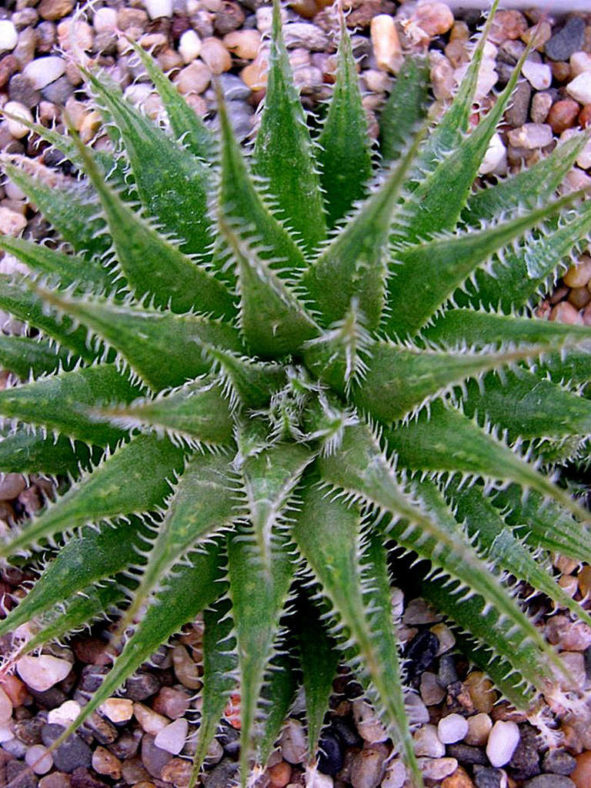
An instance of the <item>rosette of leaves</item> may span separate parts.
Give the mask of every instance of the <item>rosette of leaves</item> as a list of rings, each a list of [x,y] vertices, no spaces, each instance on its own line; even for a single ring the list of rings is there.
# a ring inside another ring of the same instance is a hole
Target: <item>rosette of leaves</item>
[[[404,674],[391,609],[391,553],[401,550],[419,558],[423,594],[457,626],[459,645],[519,709],[573,681],[517,597],[525,586],[591,624],[590,615],[551,577],[550,552],[587,562],[591,556],[588,515],[558,474],[561,465],[582,456],[591,425],[591,406],[583,391],[589,375],[591,328],[544,322],[529,315],[537,296],[585,246],[591,225],[591,202],[553,196],[586,140],[574,138],[535,165],[506,180],[474,189],[477,172],[518,80],[518,70],[474,128],[470,124],[484,34],[454,100],[437,121],[427,120],[428,87],[425,63],[407,60],[381,114],[379,153],[370,143],[350,40],[342,18],[336,82],[318,134],[313,135],[294,86],[275,2],[267,87],[256,140],[247,154],[235,140],[219,90],[217,133],[204,126],[147,54],[135,47],[162,100],[167,118],[151,122],[96,71],[83,72],[113,146],[95,153],[75,137],[32,126],[85,175],[62,190],[53,189],[14,157],[4,157],[4,171],[44,213],[62,243],[0,238],[0,248],[26,262],[31,274],[1,280],[0,307],[26,323],[28,334],[0,337],[0,360],[22,380],[0,392],[4,428],[0,467],[9,472],[54,474],[68,480],[59,496],[29,522],[14,524],[0,547],[4,560],[38,562],[39,581],[0,624],[1,635],[27,623],[31,639],[16,644],[11,666],[23,654],[109,615],[120,616],[112,668],[71,729],[81,724],[172,636],[204,612],[203,686],[193,780],[197,779],[229,694],[240,692],[242,785],[267,762],[300,681],[305,694],[310,765],[314,762],[338,660],[351,664],[417,785],[422,784],[405,703]]]

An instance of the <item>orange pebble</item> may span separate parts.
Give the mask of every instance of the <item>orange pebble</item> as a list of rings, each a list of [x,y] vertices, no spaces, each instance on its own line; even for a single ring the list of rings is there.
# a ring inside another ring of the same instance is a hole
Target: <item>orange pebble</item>
[[[578,788],[589,788],[591,785],[591,751],[585,751],[576,757],[577,764],[575,769],[569,776]]]
[[[24,703],[28,696],[28,692],[24,683],[15,675],[5,675],[0,678],[0,685],[12,703],[14,707],[19,707]]]

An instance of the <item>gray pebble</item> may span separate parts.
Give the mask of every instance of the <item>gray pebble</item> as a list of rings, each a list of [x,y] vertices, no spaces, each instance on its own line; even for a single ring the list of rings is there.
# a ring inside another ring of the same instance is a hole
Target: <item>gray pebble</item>
[[[565,775],[570,775],[574,770],[576,766],[576,762],[575,758],[564,750],[549,750],[544,756],[542,762],[542,766],[545,772],[550,772],[554,774]]]
[[[478,765],[486,766],[488,763],[488,759],[485,752],[481,748],[459,743],[447,745],[446,754],[450,757],[456,758],[461,764]]]
[[[80,767],[90,767],[92,759],[92,753],[90,748],[77,734],[73,734],[61,745],[57,749],[53,754],[54,763],[57,769],[64,772],[69,773]],[[65,729],[63,726],[55,724],[46,724],[41,731],[42,741],[45,746],[50,746],[61,736]]]
[[[41,94],[44,100],[45,100],[58,105],[64,105],[69,97],[73,95],[74,88],[65,75],[64,75],[46,86],[42,89]]]
[[[238,764],[225,758],[215,767],[203,781],[203,785],[207,788],[226,788],[231,784],[237,773],[238,769]]]
[[[530,102],[532,93],[532,89],[529,83],[525,79],[518,84],[513,94],[510,108],[506,111],[505,115],[506,119],[510,126],[514,127],[520,127],[528,121]]]
[[[134,701],[143,701],[156,693],[160,688],[160,681],[154,674],[141,672],[136,674],[126,681],[125,686],[125,697]]]
[[[245,100],[249,98],[251,94],[251,89],[245,84],[241,78],[236,75],[228,73],[223,73],[218,78],[223,92],[224,98],[228,101]]]
[[[573,53],[581,50],[583,44],[585,29],[585,23],[583,19],[578,17],[572,17],[567,22],[562,29],[553,35],[548,41],[545,46],[545,52],[548,57],[556,61],[563,61],[568,60]]]
[[[522,788],[575,788],[575,784],[569,777],[563,776],[559,776],[555,774],[541,774],[525,782]]]
[[[38,779],[24,761],[11,760],[6,765],[6,784],[8,784],[13,788],[35,788],[38,784]]]
[[[440,659],[438,675],[438,682],[443,687],[447,687],[451,684],[458,681],[458,677],[455,665],[455,658],[450,655],[443,655]]]
[[[474,783],[477,788],[501,788],[505,774],[501,769],[490,768],[479,766],[475,766],[474,771]]]
[[[41,92],[35,89],[31,83],[24,75],[17,73],[12,76],[9,82],[8,90],[10,99],[18,102],[31,109],[37,105],[41,98]]]
[[[141,753],[142,763],[151,776],[159,780],[163,767],[173,758],[172,754],[158,747],[154,743],[154,736],[145,733],[142,740]]]

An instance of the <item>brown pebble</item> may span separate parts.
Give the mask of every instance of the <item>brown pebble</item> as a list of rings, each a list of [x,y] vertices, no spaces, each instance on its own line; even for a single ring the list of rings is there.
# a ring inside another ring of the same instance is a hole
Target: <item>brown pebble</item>
[[[548,63],[551,67],[553,77],[556,82],[561,83],[567,82],[570,78],[571,74],[570,64],[566,62],[561,61],[553,62]]]
[[[246,30],[236,30],[225,35],[223,41],[225,47],[239,58],[247,60],[253,60],[257,55],[259,50],[261,38],[259,31],[252,29]]]
[[[104,747],[100,746],[94,750],[92,757],[92,768],[99,774],[108,776],[116,780],[120,779],[121,775],[121,761]]]
[[[202,44],[200,56],[211,72],[213,74],[218,75],[229,70],[232,66],[232,62],[230,54],[221,41],[216,38],[210,37],[203,40]]]
[[[587,287],[572,288],[568,297],[568,301],[578,310],[582,309],[591,302],[591,293]]]
[[[581,127],[585,128],[591,124],[591,104],[586,104],[581,111],[578,118],[578,121]]]
[[[591,593],[591,566],[586,566],[578,573],[578,579],[579,589],[583,597],[585,597]]]
[[[38,784],[39,788],[69,788],[71,785],[71,779],[69,774],[57,771],[43,777]]]
[[[448,5],[442,2],[426,2],[419,5],[416,9],[413,15],[414,20],[418,26],[422,28],[428,36],[433,37],[447,33],[452,27],[454,23],[454,17]]]
[[[580,109],[580,105],[574,99],[566,98],[553,104],[548,114],[547,121],[555,134],[562,134],[566,129],[571,128],[576,124]]]
[[[460,765],[457,770],[451,775],[443,780],[441,784],[441,788],[474,788],[474,784],[465,770]]]
[[[218,35],[223,36],[231,32],[240,28],[244,22],[245,18],[245,14],[239,4],[230,0],[223,0],[220,10],[216,12],[214,20],[214,30]]]
[[[291,771],[292,773],[291,765],[285,761],[281,761],[268,769],[267,774],[270,780],[270,784],[271,788],[285,788],[289,783],[291,779]]]
[[[577,263],[571,266],[563,277],[563,281],[566,286],[572,288],[585,287],[591,280],[591,257],[588,255],[582,255]]]
[[[514,40],[518,39],[525,34],[528,29],[528,24],[526,19],[520,11],[514,10],[499,10],[495,16],[489,34],[489,38],[493,43],[498,44],[508,40]]]
[[[3,479],[0,479],[0,501],[9,501],[14,500],[25,490],[26,484],[22,475],[15,473],[6,473]]]
[[[467,689],[474,705],[474,709],[478,712],[489,714],[492,710],[497,696],[492,683],[482,672],[474,671],[468,675],[463,684]]]
[[[56,21],[68,15],[74,9],[74,0],[42,0],[38,8],[38,12],[43,19],[51,21]]]
[[[550,315],[550,320],[566,324],[570,324],[573,325],[583,323],[582,318],[578,310],[569,303],[565,301],[563,301],[554,306]]]
[[[161,779],[167,783],[172,783],[176,786],[188,786],[189,784],[192,771],[192,765],[191,761],[186,760],[179,758],[173,758],[161,769]]]
[[[171,719],[177,719],[184,716],[190,705],[190,698],[184,690],[167,687],[163,687],[154,699],[152,706],[154,711]]]
[[[569,776],[577,788],[589,788],[591,785],[591,751],[585,751],[576,757],[577,764],[575,769]]]
[[[4,88],[7,85],[10,78],[19,68],[19,63],[15,56],[11,54],[6,54],[0,61],[0,88]]]

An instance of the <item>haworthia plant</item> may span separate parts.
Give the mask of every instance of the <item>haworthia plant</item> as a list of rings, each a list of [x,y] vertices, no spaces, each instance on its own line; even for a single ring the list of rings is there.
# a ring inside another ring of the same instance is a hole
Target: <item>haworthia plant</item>
[[[195,117],[147,53],[137,51],[169,115],[169,132],[156,127],[95,72],[83,72],[115,144],[113,153],[96,154],[76,138],[38,129],[85,173],[86,181],[57,196],[10,157],[5,172],[44,211],[71,254],[21,240],[0,240],[0,248],[22,259],[32,273],[3,279],[0,307],[27,323],[29,336],[0,336],[0,365],[14,373],[14,384],[0,392],[0,471],[63,473],[63,493],[29,522],[15,524],[0,546],[4,561],[43,555],[44,567],[32,592],[0,622],[0,636],[27,622],[34,639],[16,644],[13,658],[119,609],[112,669],[72,727],[80,725],[169,637],[204,612],[204,690],[193,777],[196,783],[228,695],[241,695],[241,786],[264,768],[301,678],[306,701],[310,767],[314,766],[338,660],[351,665],[404,760],[412,785],[423,785],[405,705],[404,672],[390,610],[389,550],[394,546],[424,559],[424,592],[462,631],[458,641],[475,663],[487,669],[506,698],[523,707],[571,679],[554,653],[515,596],[516,578],[588,621],[588,617],[547,572],[540,558],[556,550],[578,561],[591,560],[589,515],[552,476],[552,462],[578,457],[591,431],[591,406],[580,390],[588,377],[591,328],[545,323],[528,315],[541,283],[557,272],[591,232],[591,204],[575,196],[552,198],[582,144],[570,141],[532,169],[470,194],[482,158],[509,101],[517,74],[473,132],[467,129],[484,41],[479,42],[462,86],[441,120],[428,129],[425,62],[407,60],[381,116],[378,157],[369,138],[350,39],[342,18],[335,89],[323,123],[308,124],[295,88],[282,35],[279,0],[275,0],[267,88],[257,141],[249,158],[232,135],[220,93],[218,139]]]

